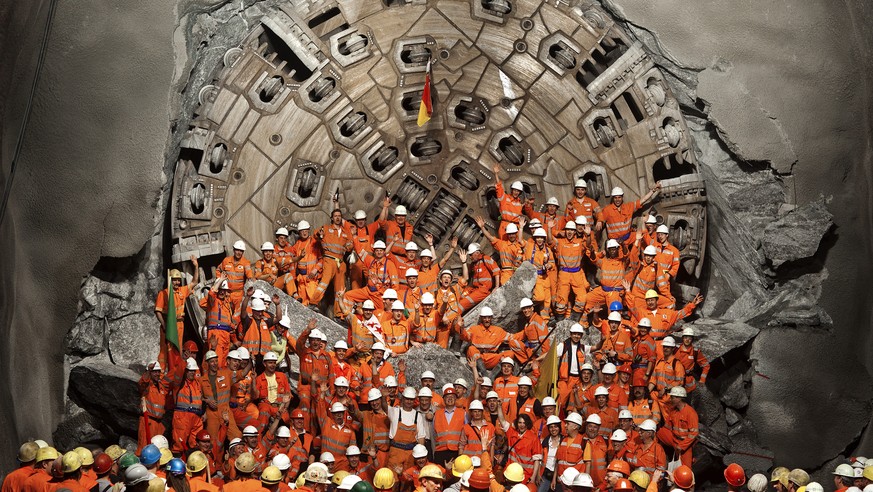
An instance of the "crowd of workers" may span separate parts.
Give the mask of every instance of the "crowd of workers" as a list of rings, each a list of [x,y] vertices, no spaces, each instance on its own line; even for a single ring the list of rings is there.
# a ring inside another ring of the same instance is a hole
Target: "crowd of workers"
[[[276,231],[276,243],[265,242],[254,266],[245,258],[246,244],[240,240],[217,268],[214,282],[199,304],[206,312],[202,346],[184,338],[186,300],[192,292],[177,269],[170,273],[172,288],[159,293],[155,309],[162,331],[160,354],[140,379],[141,403],[137,450],[126,451],[115,444],[95,455],[84,447],[63,454],[42,442],[25,442],[19,453],[21,468],[7,477],[0,492],[104,491],[122,488],[177,492],[273,490],[379,492],[439,491],[653,491],[667,486],[692,491],[694,454],[699,432],[697,414],[688,399],[709,374],[709,362],[694,345],[695,330],[676,326],[702,302],[700,295],[678,310],[670,290],[679,269],[679,251],[669,243],[669,227],[650,214],[638,232],[632,223],[645,205],[657,196],[659,185],[638,201],[624,202],[622,189],[615,188],[604,207],[586,195],[587,183],[580,179],[562,214],[554,197],[538,212],[533,199],[522,200],[522,183],[513,182],[508,194],[496,180],[501,220],[495,236],[476,218],[497,259],[488,255],[475,243],[459,250],[456,238],[439,261],[430,235],[427,249],[419,250],[402,204],[388,217],[391,200],[386,198],[379,218],[371,223],[360,209],[348,222],[336,203],[330,222],[311,234],[311,224],[300,220],[293,245],[285,228]],[[474,326],[465,326],[462,315],[477,305],[527,261],[535,266],[538,278],[532,295],[517,306],[524,328],[513,334],[493,323],[493,310],[483,304]],[[473,380],[456,379],[438,387],[433,371],[411,376],[399,356],[424,343],[450,347],[452,339],[462,342]],[[289,331],[297,322],[282,311],[281,300],[249,285],[255,279],[271,283],[305,305],[323,305],[332,291],[332,317],[349,327],[347,338],[330,341],[312,320],[296,338]],[[776,469],[769,480],[759,474],[750,478],[747,489],[762,492],[770,482],[778,492],[824,492],[801,470]],[[554,343],[558,369],[552,396],[538,397],[534,392],[540,366]],[[848,485],[865,486],[873,471],[841,464],[837,475]],[[725,480],[734,491],[745,485],[745,472],[735,464],[725,470]],[[568,318],[574,321],[565,340],[554,341],[554,321]],[[592,347],[581,342],[587,330],[600,330],[602,342]],[[460,276],[445,267],[456,252],[462,265]],[[199,283],[198,260],[193,256],[193,286]],[[296,356],[298,368],[293,391],[291,369]]]

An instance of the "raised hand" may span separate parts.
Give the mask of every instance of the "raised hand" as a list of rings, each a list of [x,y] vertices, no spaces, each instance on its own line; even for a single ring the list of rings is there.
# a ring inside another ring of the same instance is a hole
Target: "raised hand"
[[[464,249],[460,249],[459,251],[458,249],[458,255],[461,262],[466,263],[467,259],[467,253]]]
[[[474,220],[475,220],[475,222],[480,228],[484,228],[485,221],[483,217],[481,216],[476,216]]]

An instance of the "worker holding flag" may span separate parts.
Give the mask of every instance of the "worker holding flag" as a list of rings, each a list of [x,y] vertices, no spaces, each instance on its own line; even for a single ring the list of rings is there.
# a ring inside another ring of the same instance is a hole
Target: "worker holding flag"
[[[160,334],[160,345],[158,361],[163,368],[172,374],[178,367],[185,366],[181,356],[181,347],[184,341],[185,302],[190,293],[190,285],[199,284],[199,267],[197,257],[192,255],[191,260],[194,270],[192,282],[188,285],[182,285],[183,277],[181,271],[174,269],[169,271],[168,277],[168,288],[159,292],[155,304],[155,313],[161,327]],[[168,301],[173,298],[173,302]]]
[[[428,60],[423,92],[417,121],[418,126],[421,127],[431,119],[433,112],[433,105],[431,93],[431,61]]]

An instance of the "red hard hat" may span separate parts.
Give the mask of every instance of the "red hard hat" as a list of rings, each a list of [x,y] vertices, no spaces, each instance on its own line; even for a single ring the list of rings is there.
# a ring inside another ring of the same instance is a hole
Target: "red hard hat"
[[[292,412],[291,417],[293,419],[300,419],[304,418],[303,410],[297,409]]]
[[[684,489],[689,489],[693,487],[695,482],[693,472],[689,466],[681,465],[673,472],[672,479],[673,483],[678,487]]]
[[[113,460],[107,453],[102,453],[96,457],[94,462],[93,469],[97,475],[101,475],[108,472],[111,468],[113,464]]]
[[[731,463],[724,471],[724,477],[728,484],[735,487],[739,487],[745,484],[746,480],[745,474],[743,468],[739,465],[735,463]]]
[[[617,369],[618,372],[623,372],[628,374],[632,374],[631,364],[628,362],[621,364]]]
[[[489,489],[491,482],[490,473],[486,470],[482,468],[476,468],[472,473],[468,480],[468,482],[471,488],[482,489]]]
[[[610,462],[607,468],[607,471],[612,471],[621,473],[625,476],[628,476],[630,473],[630,467],[628,463],[624,461],[618,460],[614,460]]]
[[[202,430],[196,434],[196,440],[199,441],[207,441],[211,440],[211,436],[209,434],[206,430]]]
[[[613,489],[615,491],[633,491],[634,489],[633,484],[627,479],[622,478],[617,481]]]
[[[646,377],[642,374],[637,374],[632,377],[632,386],[638,386],[643,387],[647,386]]]
[[[183,344],[183,350],[191,351],[194,352],[198,352],[198,348],[197,344],[193,341],[189,340]]]

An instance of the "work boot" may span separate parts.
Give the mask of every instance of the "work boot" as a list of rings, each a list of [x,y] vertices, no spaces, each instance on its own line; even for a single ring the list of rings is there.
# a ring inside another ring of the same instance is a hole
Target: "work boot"
[[[478,374],[482,375],[486,374],[486,369],[484,364],[484,360],[480,358],[476,360],[476,365],[478,372]]]

